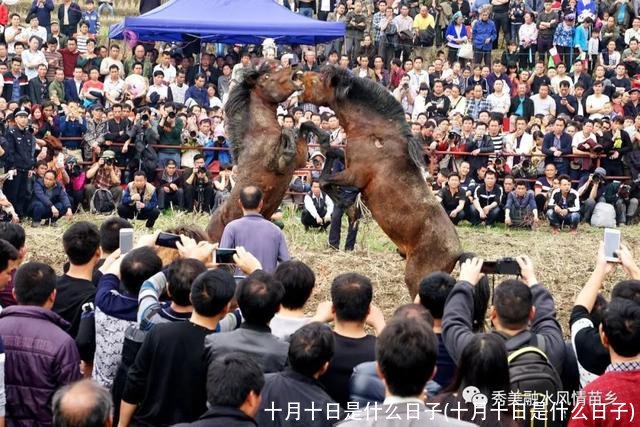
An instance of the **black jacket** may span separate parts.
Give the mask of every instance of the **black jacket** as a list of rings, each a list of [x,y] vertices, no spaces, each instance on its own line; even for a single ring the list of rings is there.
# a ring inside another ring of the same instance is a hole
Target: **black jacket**
[[[329,396],[320,383],[316,380],[289,369],[283,372],[267,375],[265,379],[265,385],[261,393],[261,402],[260,409],[256,417],[259,425],[263,426],[283,427],[291,425],[291,421],[287,421],[287,411],[273,412],[268,408],[288,408],[288,402],[299,402],[301,408],[317,408],[322,409],[314,414],[309,411],[301,411],[299,424],[308,427],[330,427],[340,420],[327,411],[327,407],[331,408],[330,404],[336,407],[336,402]]]
[[[6,141],[4,145],[5,155],[1,158],[4,160],[6,171],[15,168],[21,170],[29,170],[34,166],[35,138],[26,128],[22,131],[17,125],[9,128],[5,135]]]
[[[472,139],[467,146],[467,151],[471,152],[477,149],[480,149],[480,153],[494,153],[494,147],[493,143],[489,137],[486,134],[482,140],[478,140]],[[467,160],[470,164],[470,170],[475,171],[488,163],[488,157],[483,155],[474,156],[472,155],[467,156]]]
[[[532,100],[526,95],[523,100],[523,117],[528,122],[534,114],[534,105]],[[508,114],[511,115],[515,115],[515,114],[520,102],[518,96],[514,96],[516,97],[512,97]]]
[[[30,80],[28,86],[29,97],[31,101],[35,104],[42,105],[44,101],[49,100],[48,83],[45,78],[45,83],[42,83],[39,77],[35,77]]]
[[[573,117],[577,115],[578,109],[578,102],[576,97],[572,95],[567,95],[566,97],[562,97],[562,96],[558,94],[553,96],[554,101],[555,99],[556,105],[556,116],[559,116],[561,114],[565,114],[569,116],[569,117]],[[574,112],[570,112],[567,107],[561,104],[562,98],[566,98],[566,100],[570,106],[574,109]]]
[[[270,373],[282,371],[287,365],[289,344],[280,340],[272,334],[270,328],[254,325],[250,325],[245,322],[235,331],[211,334],[205,339],[205,346],[207,347],[209,360],[212,360],[224,354],[236,351],[253,355],[259,362],[265,373]]]
[[[190,426],[195,427],[253,427],[258,426],[256,421],[238,409],[234,408],[218,406],[214,406],[197,420],[191,423],[184,423],[176,424],[172,427],[186,427]]]

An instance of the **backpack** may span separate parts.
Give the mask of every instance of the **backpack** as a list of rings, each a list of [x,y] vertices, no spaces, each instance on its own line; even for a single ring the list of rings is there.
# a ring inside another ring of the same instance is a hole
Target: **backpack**
[[[417,44],[422,47],[428,47],[433,46],[436,34],[434,27],[429,26],[424,30],[418,30],[418,37]]]
[[[113,212],[115,209],[115,204],[114,199],[112,194],[109,190],[97,188],[90,201],[90,213],[107,214]]]
[[[508,339],[505,343],[508,353],[508,358],[510,381],[510,391],[526,394],[534,394],[541,397],[550,396],[552,400],[546,403],[547,420],[545,421],[536,407],[537,418],[533,415],[534,405],[530,403],[526,404],[514,405],[514,409],[523,410],[526,425],[533,427],[542,426],[548,427],[555,426],[563,426],[561,415],[565,417],[569,414],[561,414],[553,408],[553,404],[558,395],[559,391],[563,390],[562,381],[554,366],[550,363],[545,351],[545,342],[543,336],[535,335],[528,331]],[[521,396],[519,402],[526,402],[528,398]],[[521,414],[519,419],[523,419]]]

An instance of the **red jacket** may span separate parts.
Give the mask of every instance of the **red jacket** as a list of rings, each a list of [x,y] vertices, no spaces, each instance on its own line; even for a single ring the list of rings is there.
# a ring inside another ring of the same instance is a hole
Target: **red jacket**
[[[77,63],[77,59],[80,54],[81,53],[77,50],[73,53],[68,50],[68,48],[62,48],[57,51],[62,55],[63,61],[63,66],[64,74],[65,78],[73,78],[73,72],[75,67]]]
[[[578,401],[573,409],[569,423],[569,427],[630,427],[638,425],[638,415],[637,411],[640,406],[640,396],[637,386],[640,382],[640,370],[631,370],[620,372],[607,372],[586,386],[583,391],[584,400]]]
[[[5,4],[0,4],[0,25],[6,26],[8,23],[8,18],[9,10],[7,5]]]

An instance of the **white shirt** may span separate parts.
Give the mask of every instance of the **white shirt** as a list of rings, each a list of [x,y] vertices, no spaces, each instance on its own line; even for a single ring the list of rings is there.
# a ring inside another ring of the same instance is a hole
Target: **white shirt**
[[[183,83],[182,86],[178,86],[175,82],[170,85],[170,87],[173,99],[174,102],[184,104],[186,92],[189,87],[186,83]]]
[[[307,211],[316,219],[319,215],[312,200],[317,198],[314,196],[310,196],[307,193],[304,198],[304,206]],[[325,198],[324,200],[326,207],[326,212],[325,216],[329,216],[330,217],[332,213],[334,208],[334,204],[329,196],[325,194]]]
[[[509,150],[513,151],[519,154],[530,154],[533,147],[534,143],[532,135],[526,132],[523,133],[520,139],[520,144],[516,147],[517,142],[517,138],[515,132],[509,134],[505,136],[506,146]],[[513,166],[513,157],[509,156],[507,160],[507,164],[511,167]]]
[[[554,99],[549,95],[544,99],[541,98],[539,94],[532,95],[530,98],[534,104],[534,115],[540,114],[547,115],[551,114],[552,112],[555,113],[556,109],[556,103]]]
[[[163,71],[164,75],[163,81],[171,83],[175,81],[177,72],[174,66],[170,64],[167,68],[162,67],[162,66],[163,65],[159,64],[154,67],[153,72],[157,71],[158,70]]]
[[[518,32],[519,38],[521,45],[524,45],[525,42],[533,43],[537,43],[538,31],[537,27],[535,23],[529,24],[522,24]]]
[[[424,70],[417,71],[413,69],[407,73],[410,79],[409,84],[411,89],[417,93],[419,91],[419,87],[421,83],[426,83],[429,87],[429,77],[428,73]]]
[[[47,62],[44,53],[41,51],[32,52],[30,49],[22,52],[21,58],[23,63],[24,69],[26,75],[29,80],[37,76],[37,69],[40,64],[47,64]]]
[[[584,131],[579,131],[574,134],[572,141],[572,147],[576,148],[577,147],[585,141],[590,139],[594,141],[595,143],[597,140],[596,135],[592,132],[588,137],[584,135]]]
[[[47,30],[41,26],[35,27],[37,28],[28,27],[24,30],[22,32],[19,37],[23,42],[28,43],[29,39],[33,36],[39,37],[42,43],[46,43],[47,39]]]
[[[503,92],[500,96],[494,92],[487,97],[487,101],[491,107],[491,112],[498,112],[503,114],[507,113],[510,106],[511,101],[508,91],[507,93]]]
[[[605,95],[601,94],[599,97],[594,94],[587,97],[586,102],[586,108],[588,113],[590,108],[602,109],[605,104],[609,102],[609,97]],[[601,113],[589,113],[589,119],[599,119],[605,116]]]
[[[625,32],[624,37],[625,45],[629,46],[630,40],[633,38],[637,39],[635,40],[640,40],[640,30],[636,30],[632,28],[625,30]]]
[[[150,101],[150,95],[154,93],[158,93],[159,94],[161,99],[166,99],[168,95],[168,86],[162,85],[161,86],[151,85],[149,88],[147,95],[147,100]]]
[[[574,88],[573,90],[574,83],[570,76],[566,75],[562,77],[561,77],[557,75],[551,79],[551,88],[554,94],[560,93],[559,92],[559,85],[561,81],[565,81],[569,83],[570,87],[570,93],[573,94]]]
[[[103,89],[105,94],[110,94],[111,97],[118,99],[124,89],[124,80],[120,78],[118,80],[114,81],[109,77],[105,79]],[[107,107],[110,104],[107,100]]]

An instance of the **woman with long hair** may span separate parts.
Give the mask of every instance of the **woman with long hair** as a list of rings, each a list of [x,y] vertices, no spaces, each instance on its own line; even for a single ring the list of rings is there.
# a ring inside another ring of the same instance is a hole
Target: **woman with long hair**
[[[464,349],[460,357],[453,383],[442,393],[430,399],[430,403],[438,403],[437,408],[445,410],[445,415],[473,423],[482,427],[514,427],[519,425],[507,410],[507,404],[500,406],[501,411],[492,397],[498,394],[505,396],[509,395],[510,384],[508,356],[503,339],[493,332],[485,334],[476,334]],[[486,397],[486,412],[477,414],[477,419],[472,400],[473,396],[468,395],[471,390],[478,392]],[[457,407],[466,409],[458,412]]]

